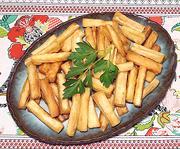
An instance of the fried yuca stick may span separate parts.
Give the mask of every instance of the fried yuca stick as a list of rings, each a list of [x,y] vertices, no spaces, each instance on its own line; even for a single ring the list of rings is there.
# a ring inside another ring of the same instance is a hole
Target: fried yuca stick
[[[112,40],[114,44],[118,50],[119,53],[123,56],[125,56],[126,55],[123,45],[121,41],[118,37],[117,33],[115,31],[112,27],[113,26],[108,25],[106,26],[111,36]]]
[[[105,116],[104,116],[102,112],[101,111],[99,118],[100,124],[100,128],[103,132],[104,131],[107,129],[109,123]]]
[[[127,89],[126,100],[127,102],[132,103],[133,101],[135,88],[136,82],[138,71],[136,67],[134,67],[130,72],[128,75]]]
[[[145,26],[143,33],[145,34],[146,39],[149,37],[152,31],[152,30],[151,26],[147,25],[149,26]]]
[[[59,97],[58,88],[56,84],[54,83],[50,83],[51,88],[54,96],[54,98],[58,106],[60,112],[61,108],[60,110]],[[63,115],[59,115],[57,118],[62,122],[64,122],[60,120],[63,120]],[[46,98],[44,97],[43,97],[44,99]]]
[[[61,122],[54,118],[53,118],[42,108],[35,102],[36,101],[31,100],[27,103],[27,109],[32,113],[40,120],[50,128],[53,130],[58,133],[63,129],[63,126]]]
[[[69,71],[71,66],[71,62],[69,61],[66,62],[61,65],[61,69],[62,69],[65,75],[68,74]]]
[[[95,102],[99,108],[100,110],[108,120],[111,125],[111,126],[115,126],[120,123],[120,121],[115,113],[113,109],[113,107],[108,100],[106,96],[103,92],[96,92],[96,93],[92,95],[92,97]]]
[[[116,110],[119,116],[121,116],[125,114],[129,111],[127,107],[128,106],[123,106],[125,107],[116,107]]]
[[[118,76],[117,76],[114,95],[115,96],[114,103],[116,106],[124,107],[125,106],[126,90],[127,78],[128,72],[119,72]]]
[[[59,70],[61,63],[62,62],[54,62],[56,63],[51,63],[50,65],[50,69],[49,70],[46,74],[47,79],[48,77],[49,82],[55,82],[57,74]]]
[[[163,61],[165,57],[166,56],[162,53],[152,50],[140,45],[136,44],[135,43],[133,47],[131,47],[131,49],[132,51],[139,54],[143,56],[151,59],[159,63],[163,62]]]
[[[72,47],[71,43],[72,37],[72,36],[68,37],[63,43],[63,45],[61,49],[63,50],[61,51],[67,52],[71,51]]]
[[[122,46],[124,47],[126,54],[130,48],[130,45],[127,44]]]
[[[90,88],[86,88],[85,91],[81,96],[80,110],[78,122],[77,129],[80,131],[87,131],[88,127],[88,109],[89,105],[90,93]]]
[[[61,64],[61,62],[57,62],[53,63],[45,63],[40,65],[39,67],[39,71],[44,74],[45,74],[48,79],[50,82],[54,82],[56,78],[56,76]]]
[[[51,88],[54,96],[54,98],[58,106],[60,112],[59,100],[57,96],[56,97],[55,92],[54,87],[53,89],[51,85]],[[44,99],[45,99],[45,98],[44,97]]]
[[[115,45],[111,44],[105,49],[105,53],[106,57],[105,55],[104,60],[108,60],[112,62],[114,57],[114,54],[117,54],[117,50],[114,46]],[[116,51],[114,51],[115,49]],[[106,39],[106,38],[105,37],[105,39]]]
[[[145,47],[151,49],[156,41],[158,37],[158,36],[157,32],[153,31],[152,31],[150,35],[147,39],[144,44]]]
[[[131,28],[126,26],[122,26],[121,29],[122,31],[126,30],[130,33],[134,35],[138,36],[145,40],[146,36],[144,32],[140,32]],[[127,38],[128,38],[128,37],[127,36]]]
[[[102,34],[107,38],[108,38],[109,41],[112,42],[112,39],[110,34],[106,26],[102,26]]]
[[[38,69],[39,67],[39,72],[44,73],[42,74],[46,74],[49,70],[50,68],[51,70],[50,63],[44,63],[40,65],[39,65]]]
[[[158,52],[162,51],[161,50],[161,48],[158,44],[154,44],[152,48],[152,50],[154,50]]]
[[[58,87],[56,83],[50,83],[50,85],[54,94],[57,98],[59,98]],[[56,102],[59,103],[59,102],[60,101]]]
[[[28,77],[30,89],[30,98],[33,99],[39,99],[41,96],[40,87],[38,75],[36,66],[32,64],[31,64],[27,66],[28,73]]]
[[[123,45],[129,45],[129,41],[122,33],[121,28],[120,30],[119,25],[117,21],[113,21],[113,26],[112,24],[113,29],[117,32],[119,39],[122,41]]]
[[[36,54],[42,54],[40,55],[50,53],[55,53],[59,51],[60,49],[60,47],[56,39],[55,41],[54,41],[49,45],[41,51],[38,53]]]
[[[135,42],[135,43],[142,44],[145,40],[146,38],[144,33],[134,30],[131,28],[126,26],[122,26],[121,29],[122,32],[124,36],[125,36],[129,39]]]
[[[89,100],[88,115],[88,128],[95,128],[100,127],[100,123],[98,117],[95,107],[94,102],[91,96]]]
[[[162,69],[162,64],[160,64],[150,59],[144,57],[140,55],[133,52],[129,51],[126,56],[127,60],[134,62],[135,64],[140,66],[144,66],[149,70],[150,70],[156,74],[160,73]]]
[[[72,103],[72,101],[70,99],[69,102],[68,102],[71,109]]]
[[[132,70],[134,67],[134,63],[132,62],[125,62],[127,63],[118,64],[117,66],[120,72],[126,72]]]
[[[78,42],[82,42],[82,38],[84,37],[84,31],[83,31],[79,29],[80,30],[77,30],[73,33],[71,41],[72,51],[76,51],[74,50],[79,47],[77,44]]]
[[[122,25],[124,25],[132,28],[140,32],[142,32],[144,30],[145,26],[129,18],[120,12],[118,11],[114,14],[113,19],[114,20],[116,21]]]
[[[105,48],[105,37],[102,33],[102,28],[104,27],[100,26],[101,27],[97,28],[97,45],[98,55],[100,56],[104,56]]]
[[[54,96],[54,98],[58,106],[60,112],[59,98],[58,88],[56,83],[50,83],[51,88]],[[45,100],[45,97],[44,98]],[[59,114],[59,116],[60,116],[60,115]]]
[[[104,40],[105,48],[106,50],[110,45],[111,44],[109,39],[105,36],[104,38],[105,42]]]
[[[43,73],[39,72],[38,71],[38,75],[39,79],[45,79],[46,77]]]
[[[57,82],[59,94],[59,97],[60,111],[61,114],[66,114],[70,113],[70,108],[69,104],[68,99],[64,99],[63,97],[65,86],[63,84],[67,81],[65,79],[65,75],[62,73],[58,73],[57,76]]]
[[[117,103],[120,107],[120,103],[122,107],[125,103],[124,104],[125,100],[125,96],[123,95],[126,91],[126,85],[125,87],[127,79],[126,77],[127,73],[128,72],[119,72],[119,73],[116,80],[114,95],[115,95],[114,97],[116,101],[114,101],[115,106]],[[124,64],[126,62],[126,58],[122,57],[124,56],[119,55],[119,57],[117,54],[116,60],[116,64],[118,62],[120,66],[120,64]],[[121,84],[120,80],[121,78],[123,79],[123,83]],[[120,98],[117,97],[120,95]],[[121,87],[122,89],[122,90],[120,89]],[[118,57],[118,61],[117,59]]]
[[[34,65],[39,65],[43,63],[52,63],[57,62],[66,61],[67,59],[71,53],[69,52],[62,52],[60,53],[45,54],[41,55],[33,55],[31,58],[31,60]]]
[[[148,82],[151,82],[155,77],[156,76],[155,73],[151,72],[152,71],[147,71],[145,80]]]
[[[37,54],[42,51],[50,45],[55,41],[56,41],[57,37],[54,35],[53,35],[49,37],[41,46],[34,50],[31,54],[33,55]]]
[[[68,136],[72,137],[73,136],[74,136],[76,131],[79,117],[80,108],[81,104],[80,106],[81,101],[80,94],[77,94],[73,96],[72,99],[72,105],[69,117],[67,128],[66,132]]]
[[[161,53],[150,49],[142,49],[138,47],[133,46],[132,48],[131,46],[131,51],[132,51],[147,58],[151,59],[159,63],[161,63],[163,61],[165,56]],[[160,54],[157,54],[158,53]]]
[[[113,91],[114,87],[112,84],[107,88],[101,83],[99,79],[93,78],[92,79],[92,86],[93,90],[97,91],[101,91],[105,93],[108,97],[110,97]]]
[[[25,59],[25,62],[24,62],[26,66],[32,64],[31,59],[31,57],[27,57],[29,58]]]
[[[146,67],[142,66],[141,67],[140,65],[137,79],[135,91],[133,102],[133,103],[135,106],[140,107],[142,103],[142,99],[143,91],[144,84],[146,73],[146,69],[147,71]]]
[[[116,58],[116,64],[121,64],[126,62],[126,58],[121,56],[122,55],[117,53]]]
[[[117,50],[118,49],[114,48],[111,55],[110,60],[115,66],[116,63]]]
[[[96,48],[96,44],[93,37],[93,33],[91,28],[90,27],[86,27],[88,28],[85,28],[85,32],[86,40],[94,49]]]
[[[97,38],[96,27],[92,27],[92,33],[95,44],[95,48],[96,50],[97,42]]]
[[[102,112],[100,112],[100,117],[99,118],[100,124],[100,128],[103,132],[104,131],[106,130],[109,123],[105,116],[104,116]],[[113,95],[109,98],[108,99],[110,103],[113,107],[114,110],[114,95]]]
[[[154,90],[159,84],[160,83],[158,79],[154,78],[153,81],[150,82],[143,90],[143,98],[144,98]]]
[[[61,46],[62,46],[64,41],[74,33],[79,27],[80,26],[76,23],[72,23],[64,32],[57,37],[57,40],[60,45]]]
[[[112,25],[112,21],[106,21],[99,19],[93,19],[87,18],[83,18],[82,23],[83,27],[96,27],[108,24]]]
[[[27,78],[26,80],[21,91],[19,100],[18,104],[18,108],[21,109],[25,109],[26,107],[27,101],[28,103],[30,93],[29,82]]]
[[[41,90],[45,99],[46,102],[48,106],[49,112],[52,118],[53,117],[57,117],[59,114],[59,108],[57,103],[56,102],[55,97],[54,95],[51,87],[50,84],[49,84],[47,79],[41,79],[40,82]]]

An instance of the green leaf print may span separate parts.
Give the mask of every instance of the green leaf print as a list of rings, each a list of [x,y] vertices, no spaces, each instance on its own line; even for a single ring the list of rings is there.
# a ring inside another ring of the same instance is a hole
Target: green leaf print
[[[146,123],[142,123],[142,122],[134,126],[135,129],[141,131],[142,131],[151,127],[153,123],[153,122],[155,119],[155,115],[153,115],[151,119],[147,122]]]
[[[2,21],[7,22],[9,24],[13,23],[17,18],[19,16],[15,15],[5,15],[2,17]]]
[[[25,135],[25,133],[19,128],[17,128],[16,133],[16,134],[20,136]]]
[[[68,20],[72,19],[76,16],[68,16]]]
[[[0,26],[0,38],[2,38],[6,36],[7,36],[8,32],[6,29]]]
[[[132,136],[137,136],[137,133],[135,128],[132,133],[129,134]]]
[[[171,32],[176,31],[180,31],[180,22],[176,24],[171,28]]]
[[[1,20],[0,21],[0,26],[6,29],[7,30],[11,29],[10,28],[8,23]]]

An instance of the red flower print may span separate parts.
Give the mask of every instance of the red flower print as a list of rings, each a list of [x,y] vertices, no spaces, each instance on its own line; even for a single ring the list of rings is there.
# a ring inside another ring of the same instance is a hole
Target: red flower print
[[[53,17],[48,19],[48,25],[49,23],[48,27],[48,31],[49,30],[53,28],[63,22],[58,18]]]
[[[15,24],[15,26],[19,26],[20,27],[25,28],[29,26],[29,22],[30,16],[26,15],[27,16],[23,16],[18,19]]]
[[[12,59],[17,60],[23,55],[25,51],[23,49],[23,45],[19,43],[15,43],[11,44],[11,45],[9,49],[9,57]]]
[[[159,16],[155,16],[153,17],[149,17],[149,19],[155,22],[156,22],[161,25],[163,24],[163,18]]]
[[[33,15],[29,22],[30,27],[31,26],[34,26],[35,22],[39,20],[42,24],[43,23],[48,22],[46,21],[50,18],[46,15]]]
[[[153,127],[149,129],[145,135],[146,136],[153,136],[153,132],[159,130],[159,128],[155,127]]]
[[[12,42],[16,42],[16,38],[18,38],[20,36],[24,36],[25,30],[25,29],[21,27],[15,26],[16,27],[12,27],[9,32],[8,35],[8,39],[12,41]]]

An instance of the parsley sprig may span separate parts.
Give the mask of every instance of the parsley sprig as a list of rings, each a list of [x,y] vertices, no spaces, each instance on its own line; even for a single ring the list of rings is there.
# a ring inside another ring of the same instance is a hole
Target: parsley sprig
[[[104,86],[108,88],[110,84],[112,84],[114,80],[117,76],[118,72],[118,67],[112,63],[112,62],[108,60],[103,60],[103,59],[101,60],[95,64],[94,69],[94,71],[95,73],[103,71],[104,73],[100,76],[100,80],[103,84]]]
[[[77,48],[75,52],[72,52],[68,59],[72,61],[73,63],[73,67],[70,68],[70,70],[66,76],[67,81],[63,84],[66,88],[64,90],[64,98],[70,98],[76,94],[81,94],[85,91],[85,87],[92,87],[92,75],[91,71],[93,67],[94,69],[94,73],[100,72],[104,72],[103,73],[100,77],[100,81],[102,82],[105,87],[109,87],[117,76],[118,72],[118,68],[113,63],[108,60],[103,60],[103,57],[98,58],[97,50],[96,52],[88,43],[84,42],[81,42],[77,43],[79,47]]]

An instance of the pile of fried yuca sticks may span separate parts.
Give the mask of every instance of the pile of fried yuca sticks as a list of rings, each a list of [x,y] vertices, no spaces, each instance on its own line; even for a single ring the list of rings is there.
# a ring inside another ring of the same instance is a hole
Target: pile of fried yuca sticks
[[[73,23],[61,34],[57,38],[54,34],[46,40],[41,46],[33,51],[32,54],[25,62],[28,72],[28,77],[24,85],[21,93],[18,107],[21,109],[27,109],[31,112],[50,128],[56,132],[60,132],[63,128],[62,122],[68,119],[68,123],[66,131],[68,136],[74,136],[76,131],[86,131],[90,128],[95,128],[100,127],[102,131],[105,131],[108,125],[115,126],[120,123],[119,117],[117,117],[129,112],[125,102],[132,103],[139,108],[141,106],[143,98],[155,89],[159,85],[159,80],[154,77],[162,71],[162,63],[165,57],[164,54],[160,53],[160,46],[156,42],[158,35],[150,26],[145,26],[134,21],[119,12],[116,12],[112,21],[106,21],[98,19],[94,19],[84,18],[82,22],[85,31],[81,30],[79,24]],[[98,50],[100,55],[110,45],[114,44],[114,48],[107,57],[111,57],[112,62],[118,67],[119,71],[116,81],[107,88],[103,86],[99,79],[101,73],[93,74],[93,83],[92,88],[94,92],[90,95],[90,88],[86,88],[84,93],[82,95],[78,94],[73,96],[72,100],[63,99],[63,93],[65,80],[65,76],[68,72],[72,64],[67,60],[69,55],[79,46],[76,43],[83,41],[84,35],[86,40],[94,49]],[[47,112],[39,105],[40,99],[43,99],[48,106],[49,112]],[[97,114],[96,105],[100,111],[100,115]],[[144,86],[146,80],[148,82],[147,86]]]

